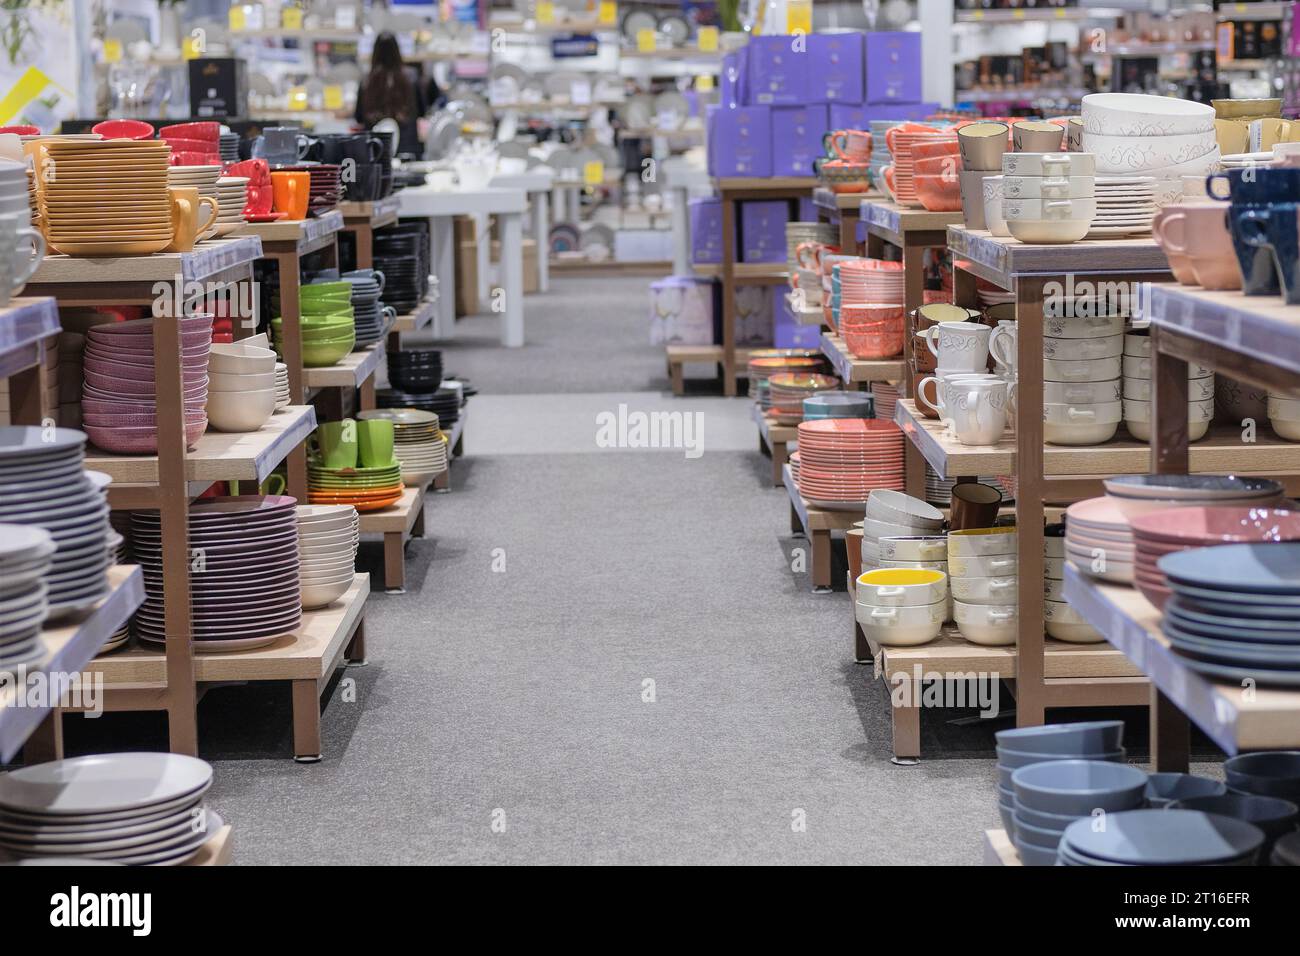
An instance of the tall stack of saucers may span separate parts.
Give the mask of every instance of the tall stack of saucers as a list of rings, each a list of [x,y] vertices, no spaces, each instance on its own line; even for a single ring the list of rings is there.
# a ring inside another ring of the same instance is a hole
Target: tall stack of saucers
[[[447,468],[447,449],[437,414],[416,409],[378,409],[359,413],[357,417],[362,420],[384,419],[394,422],[394,453],[401,464],[402,482],[409,487],[422,487]]]
[[[49,532],[39,527],[0,523],[0,673],[40,660],[43,650],[39,637],[42,625],[47,615],[49,587],[45,579],[50,569],[57,546]]]

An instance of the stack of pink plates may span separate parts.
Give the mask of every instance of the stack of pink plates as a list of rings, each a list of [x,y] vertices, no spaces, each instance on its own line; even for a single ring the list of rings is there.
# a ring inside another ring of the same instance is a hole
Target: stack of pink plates
[[[820,419],[802,422],[798,427],[799,464],[797,482],[801,494],[810,504],[833,510],[863,509],[870,492],[878,489],[903,490],[903,433],[894,423],[877,419]]]
[[[837,267],[840,285],[840,305],[871,303],[879,303],[903,305],[905,301],[905,287],[903,266],[901,262],[873,259],[861,259],[839,263]]]
[[[919,124],[905,124],[914,128],[908,130],[901,126],[890,131],[891,153],[893,164],[890,185],[895,201],[900,205],[920,208],[922,204],[916,190],[913,148],[920,143],[956,141],[956,131],[942,131]]]
[[[1162,609],[1172,592],[1165,575],[1158,567],[1158,560],[1167,554],[1186,550],[1230,544],[1300,541],[1300,512],[1252,505],[1198,506],[1162,510],[1132,519],[1131,525],[1136,551],[1135,585],[1153,604]]]
[[[191,560],[191,592],[194,646],[197,652],[237,651],[268,645],[296,631],[301,621],[297,503],[293,497],[253,495],[205,500],[191,506],[189,514],[189,549],[196,557]],[[132,550],[145,575],[146,599],[135,618],[135,633],[143,640],[162,643],[165,631],[161,527],[159,512],[132,512]]]
[[[1068,508],[1066,514],[1066,557],[1077,568],[1089,576],[1120,583],[1131,583],[1134,578],[1134,562],[1135,558],[1133,533],[1128,521],[1113,498],[1105,496],[1077,502]]]
[[[897,384],[888,382],[871,382],[871,392],[874,397],[876,419],[894,422],[896,404],[899,397]]]
[[[96,325],[87,330],[83,364],[84,380],[82,395],[83,428],[92,443],[105,451],[124,454],[157,452],[154,351],[153,338],[154,318]],[[187,444],[193,445],[207,428],[206,412],[208,351],[212,340],[213,315],[206,314],[180,319]]]

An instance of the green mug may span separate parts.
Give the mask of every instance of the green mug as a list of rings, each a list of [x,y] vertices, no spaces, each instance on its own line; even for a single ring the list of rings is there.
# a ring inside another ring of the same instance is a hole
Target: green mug
[[[356,427],[361,465],[366,468],[385,467],[394,463],[394,430],[393,421],[377,419],[357,422]]]
[[[340,469],[355,468],[358,463],[359,446],[358,439],[358,424],[355,420],[346,418],[340,421],[323,423],[318,426],[314,434],[314,447],[324,467],[332,469]]]

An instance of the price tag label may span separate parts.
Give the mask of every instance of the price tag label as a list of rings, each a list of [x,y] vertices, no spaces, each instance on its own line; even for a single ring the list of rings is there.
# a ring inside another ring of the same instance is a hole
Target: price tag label
[[[325,108],[331,110],[335,110],[342,109],[344,105],[343,90],[341,86],[335,85],[326,85],[323,90],[323,100]]]
[[[972,20],[984,20],[984,10],[976,10],[972,12]]]
[[[1024,10],[1018,8],[1013,11],[1013,18],[1019,20],[1025,19],[1026,15]]]
[[[787,34],[793,34],[800,33],[807,34],[812,32],[812,3],[808,0],[790,0],[787,7]]]
[[[604,169],[604,165],[602,161],[591,161],[584,164],[583,173],[584,184],[592,186],[598,186],[603,184],[605,176]]]
[[[104,57],[105,62],[110,63],[117,63],[121,61],[123,57],[123,45],[121,41],[117,39],[105,39],[103,47]]]
[[[290,6],[283,9],[281,15],[281,24],[283,29],[296,31],[303,29],[303,10],[298,7]]]
[[[1065,8],[1057,8],[1055,11],[1055,17],[1058,19],[1064,19],[1066,15],[1066,12]]]
[[[719,31],[717,27],[711,26],[703,26],[699,28],[697,36],[698,49],[702,52],[717,52],[719,43]]]
[[[555,19],[555,12],[554,3],[549,0],[539,0],[536,9],[536,17],[539,24],[546,25],[550,25],[554,23]]]
[[[308,103],[308,97],[306,88],[302,86],[291,87],[288,96],[288,108],[293,111],[303,111],[307,109]]]
[[[611,26],[617,24],[617,3],[613,0],[600,0],[598,12],[598,24],[605,26]]]
[[[202,54],[202,43],[197,37],[186,37],[182,45],[182,56],[184,60],[191,60],[199,58]]]
[[[637,31],[636,37],[637,51],[644,53],[654,52],[656,49],[656,30],[648,28],[644,28]]]
[[[242,31],[247,29],[247,17],[245,8],[241,5],[233,5],[229,8],[228,15],[228,20],[229,28],[233,31]]]
[[[713,90],[715,86],[713,75],[707,74],[703,74],[696,77],[694,84],[694,88],[698,91],[705,92]]]

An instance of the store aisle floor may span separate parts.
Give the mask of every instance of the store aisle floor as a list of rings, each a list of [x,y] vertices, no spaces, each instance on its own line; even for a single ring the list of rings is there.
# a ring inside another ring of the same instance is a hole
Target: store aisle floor
[[[369,667],[348,669],[332,688],[324,719],[324,761],[300,766],[289,760],[288,689],[277,686],[214,688],[199,707],[202,751],[218,768],[210,803],[235,825],[237,863],[975,863],[981,829],[996,824],[990,728],[951,727],[940,714],[926,714],[926,744],[938,757],[906,769],[890,765],[889,697],[850,657],[850,610],[845,594],[812,595],[805,574],[791,569],[801,542],[789,536],[785,493],[765,486],[770,464],[758,454],[747,401],[716,398],[674,399],[658,390],[663,351],[645,344],[645,279],[571,280],[528,302],[530,347],[510,353],[477,338],[494,327],[492,317],[470,319],[445,361],[478,386],[450,495],[430,495],[426,539],[411,547],[408,594],[376,594],[367,609]],[[703,415],[704,454],[597,447],[597,416],[623,403],[633,412],[668,408]],[[123,721],[136,721],[142,747],[165,746],[160,717],[111,715],[102,722],[73,721],[72,748],[92,751],[114,721],[113,749],[121,749]],[[545,343],[559,331],[590,346],[577,361]],[[549,394],[513,392],[510,384],[560,382]],[[598,363],[604,355],[624,370],[616,385]]]

